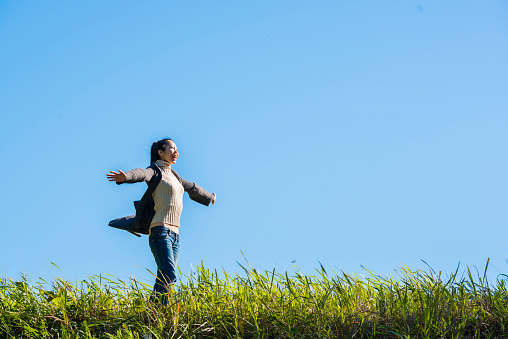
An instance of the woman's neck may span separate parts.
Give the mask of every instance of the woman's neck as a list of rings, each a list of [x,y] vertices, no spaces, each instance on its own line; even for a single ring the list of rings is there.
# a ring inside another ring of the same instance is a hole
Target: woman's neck
[[[164,160],[160,159],[156,161],[156,164],[160,166],[158,167],[171,167],[171,163],[168,162]]]

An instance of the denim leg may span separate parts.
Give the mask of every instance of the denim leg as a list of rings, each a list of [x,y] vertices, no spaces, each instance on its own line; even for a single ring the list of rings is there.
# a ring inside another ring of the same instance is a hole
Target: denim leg
[[[163,303],[167,304],[168,300],[167,295],[169,285],[176,281],[176,268],[179,249],[179,243],[178,234],[177,234],[162,226],[157,226],[152,228],[150,237],[149,238],[149,244],[157,265],[157,278],[154,287],[154,293],[157,298],[161,298]]]
[[[175,241],[173,241],[173,248],[172,246],[173,252],[173,258],[175,265],[175,281],[176,279],[176,270],[177,262],[179,254],[179,246],[180,248],[179,241],[179,236],[178,234],[174,234],[175,236]]]

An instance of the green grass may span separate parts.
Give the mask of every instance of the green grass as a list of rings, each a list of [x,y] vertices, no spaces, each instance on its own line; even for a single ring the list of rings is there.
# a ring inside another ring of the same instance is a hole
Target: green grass
[[[201,266],[191,277],[183,279],[170,295],[171,304],[166,307],[148,302],[152,287],[135,281],[124,282],[113,277],[93,276],[87,280],[74,284],[59,278],[49,283],[42,281],[34,285],[28,284],[25,276],[18,282],[6,277],[0,280],[0,338],[252,338],[489,338],[507,338],[508,312],[507,286],[504,279],[498,279],[494,284],[486,279],[487,264],[483,277],[467,269],[461,278],[457,273],[445,278],[441,273],[413,271],[404,266],[391,277],[382,277],[367,271],[366,277],[341,273],[328,274],[322,267],[312,276],[245,269],[245,274],[232,276],[224,272],[211,271]]]

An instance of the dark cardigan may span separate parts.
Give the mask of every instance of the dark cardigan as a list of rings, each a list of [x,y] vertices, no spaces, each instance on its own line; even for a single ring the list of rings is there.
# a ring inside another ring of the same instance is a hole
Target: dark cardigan
[[[125,230],[135,234],[136,233],[148,234],[150,224],[154,215],[154,203],[152,195],[161,180],[162,175],[159,167],[155,163],[145,169],[138,168],[125,172],[126,177],[126,181],[117,184],[142,182],[143,181],[147,182],[148,187],[140,201],[135,201],[134,204],[136,208],[136,215],[127,216],[110,221],[109,226]],[[189,195],[190,199],[204,205],[208,206],[213,199],[213,195],[194,183],[181,178],[175,170],[171,169],[175,176],[182,185],[184,189]]]

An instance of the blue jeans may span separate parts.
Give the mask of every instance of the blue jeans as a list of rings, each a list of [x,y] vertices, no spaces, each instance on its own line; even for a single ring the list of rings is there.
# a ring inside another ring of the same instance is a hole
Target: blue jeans
[[[154,226],[151,230],[151,234],[149,237],[149,244],[157,265],[157,278],[154,287],[154,293],[151,298],[152,301],[159,299],[164,304],[168,303],[168,291],[169,286],[176,281],[176,274],[177,262],[179,251],[179,235],[163,226]]]

